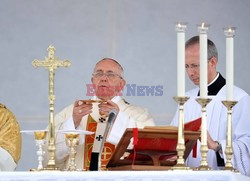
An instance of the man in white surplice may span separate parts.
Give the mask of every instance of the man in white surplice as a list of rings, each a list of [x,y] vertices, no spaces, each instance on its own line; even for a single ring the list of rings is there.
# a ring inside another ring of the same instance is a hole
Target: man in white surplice
[[[115,59],[105,58],[96,63],[92,77],[92,81],[95,91],[96,96],[93,97],[92,100],[104,100],[107,102],[98,104],[94,103],[90,104],[83,101],[75,101],[75,103],[67,107],[55,116],[55,130],[86,130],[86,126],[88,119],[88,114],[95,120],[100,120],[100,115],[104,115],[108,116],[110,111],[114,110],[118,113],[114,123],[110,132],[107,138],[108,142],[114,145],[117,145],[126,128],[142,128],[145,126],[153,126],[154,122],[152,118],[149,114],[146,109],[139,107],[131,105],[125,101],[121,96],[117,96],[123,89],[126,83],[123,77],[123,68]],[[56,164],[61,168],[68,168],[68,160],[69,156],[68,149],[65,143],[65,139],[64,135],[60,134],[56,134]],[[84,169],[84,147],[81,143],[77,148],[76,160],[76,164],[78,169]],[[45,155],[48,157],[48,154]]]
[[[221,101],[226,99],[226,93],[225,80],[220,73],[217,72],[216,67],[218,60],[218,53],[215,44],[210,40],[208,40],[208,95],[212,100],[207,106],[207,135],[208,139],[207,142],[209,150],[207,155],[208,165],[214,169],[219,169],[225,165],[226,158],[225,153],[226,141],[227,119],[227,110]],[[232,163],[235,168],[239,170],[242,174],[250,176],[250,110],[249,112],[250,104],[250,98],[247,93],[234,85],[233,95],[234,99],[239,102],[233,107],[232,122],[232,130],[233,152]],[[200,79],[199,70],[199,36],[194,36],[186,42],[185,61],[185,65],[187,73],[190,79],[197,87],[194,89],[187,92],[186,95],[191,98],[185,103],[184,110],[185,122],[188,122],[197,118],[201,117],[201,107],[195,100],[199,95],[199,83]],[[198,149],[196,158],[193,157],[191,153],[186,161],[186,164],[191,167],[196,167],[200,166],[201,156],[199,148],[201,143],[198,140]],[[170,125],[178,125],[178,109]]]

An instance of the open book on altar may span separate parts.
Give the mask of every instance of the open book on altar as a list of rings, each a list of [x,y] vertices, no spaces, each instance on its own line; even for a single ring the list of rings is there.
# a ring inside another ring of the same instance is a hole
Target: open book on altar
[[[107,166],[108,170],[166,170],[170,168],[176,164],[176,157],[177,153],[176,149],[178,137],[178,128],[173,126],[150,126],[143,129],[138,129],[128,128],[123,135],[114,152]],[[186,159],[189,154],[196,144],[197,140],[200,136],[200,132],[201,118],[200,118],[193,121],[189,122],[184,125],[184,130],[185,148],[184,159]],[[134,143],[133,148],[129,149],[129,145],[132,139]]]

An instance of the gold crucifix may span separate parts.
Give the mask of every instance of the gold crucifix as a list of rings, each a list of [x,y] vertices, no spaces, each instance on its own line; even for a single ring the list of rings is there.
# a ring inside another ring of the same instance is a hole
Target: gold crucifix
[[[35,59],[32,63],[32,64],[35,68],[40,67],[44,67],[49,70],[49,112],[50,110],[49,119],[49,139],[48,143],[49,161],[46,169],[49,170],[55,170],[57,169],[55,163],[55,136],[54,117],[54,102],[55,98],[54,91],[54,82],[55,70],[59,67],[67,67],[71,65],[70,61],[68,60],[58,60],[55,56],[55,47],[51,45],[50,45],[47,50],[48,50],[48,57],[45,57],[45,60],[39,60]]]

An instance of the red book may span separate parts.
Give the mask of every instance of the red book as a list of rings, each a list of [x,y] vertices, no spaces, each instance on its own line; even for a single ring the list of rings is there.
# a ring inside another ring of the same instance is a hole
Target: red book
[[[170,166],[170,164],[174,165],[176,163],[174,162],[170,163],[168,160],[177,154],[176,150],[177,142],[177,137],[173,138],[159,138],[161,137],[153,138],[146,138],[138,137],[138,133],[136,134],[134,133],[133,139],[137,139],[138,140],[136,144],[134,146],[134,150],[130,150],[131,154],[126,158],[129,159],[133,159],[136,161],[144,161],[149,159],[153,155],[158,155],[159,161],[164,160],[169,162],[167,162]],[[187,131],[199,131],[201,124],[201,118],[197,119],[184,124],[184,130]],[[177,133],[178,128],[174,126],[151,126],[149,127],[145,127],[144,130],[159,130],[163,131],[164,130],[167,132],[175,132]],[[191,148],[189,148],[189,152],[196,146],[193,143]],[[189,141],[189,140],[186,139],[185,138],[185,142],[186,146]],[[196,150],[193,152],[196,153]],[[133,154],[135,153],[136,155]],[[197,155],[192,155],[195,156]]]
[[[196,120],[191,121],[184,124],[184,130],[197,131],[200,129],[201,123],[201,118],[197,118]]]

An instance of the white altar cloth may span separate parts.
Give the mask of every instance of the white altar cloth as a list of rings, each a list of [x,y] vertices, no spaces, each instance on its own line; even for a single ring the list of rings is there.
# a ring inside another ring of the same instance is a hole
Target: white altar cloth
[[[15,171],[17,172],[0,172],[0,181],[60,181],[200,181],[239,181],[237,180],[244,181],[250,181],[250,177],[248,177],[228,171],[106,171],[70,172],[51,171],[31,172],[21,172]]]

